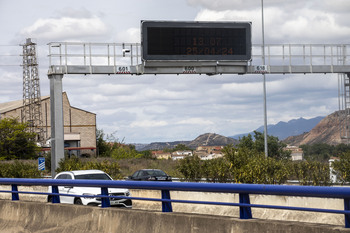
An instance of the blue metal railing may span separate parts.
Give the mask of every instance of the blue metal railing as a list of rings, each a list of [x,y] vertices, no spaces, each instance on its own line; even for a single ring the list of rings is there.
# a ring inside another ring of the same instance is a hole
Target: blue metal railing
[[[48,195],[52,196],[52,203],[60,203],[60,196],[71,196],[86,197],[82,195],[60,194],[58,190],[58,186],[92,187],[97,187],[101,188],[101,195],[95,195],[102,199],[101,207],[105,208],[110,206],[109,198],[121,198],[120,196],[108,196],[108,188],[123,188],[136,189],[161,190],[161,198],[134,197],[130,196],[122,198],[126,199],[148,201],[157,201],[162,202],[162,212],[172,212],[172,203],[185,203],[196,204],[217,205],[236,206],[240,208],[240,219],[252,219],[252,215],[251,208],[257,208],[280,209],[298,211],[305,211],[338,214],[343,214],[345,217],[345,227],[350,229],[350,187],[330,187],[308,186],[270,185],[248,184],[201,183],[169,182],[133,181],[90,180],[65,180],[43,179],[0,178],[0,184],[5,185],[12,185],[11,191],[7,190],[0,190],[0,192],[12,193],[12,200],[19,200],[19,193],[26,194]],[[308,197],[331,198],[344,199],[344,210],[298,207],[273,205],[251,204],[249,194],[274,195]],[[224,193],[239,193],[239,203],[206,201],[180,200],[171,199],[170,191],[188,191]],[[18,185],[31,186],[52,186],[52,192],[32,192],[18,191]]]

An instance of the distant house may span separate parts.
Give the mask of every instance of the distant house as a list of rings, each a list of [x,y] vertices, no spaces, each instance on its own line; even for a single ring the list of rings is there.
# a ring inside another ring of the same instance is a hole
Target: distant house
[[[202,160],[208,160],[215,159],[223,157],[223,154],[220,153],[216,154],[212,153],[212,154],[201,155],[200,158]]]
[[[289,146],[289,145],[284,149],[290,151],[291,151],[291,155],[292,161],[296,161],[303,160],[303,152],[302,148],[300,148],[296,146]]]
[[[186,157],[183,155],[172,154],[171,156],[172,160],[178,160],[183,159]]]
[[[205,152],[209,154],[222,152],[220,151],[225,147],[223,146],[199,146],[196,148],[196,152]]]
[[[64,129],[64,145],[70,153],[73,153],[78,155],[82,153],[92,155],[96,155],[96,114],[71,106],[68,99],[66,92],[63,92],[63,107]],[[0,119],[7,118],[17,118],[20,122],[22,118],[23,100],[19,100],[5,103],[0,103]],[[42,118],[44,133],[44,137],[47,142],[46,146],[50,147],[51,132],[50,103],[50,96],[41,97],[42,114]],[[84,148],[84,152],[80,150]]]
[[[176,151],[171,154],[171,158],[174,160],[184,159],[186,157],[191,156],[193,155],[192,151],[186,150],[184,151]]]
[[[186,151],[188,150],[184,151],[176,151],[171,154],[174,155],[179,155],[188,156],[192,156],[192,151]]]
[[[223,155],[221,151],[224,147],[225,146],[199,146],[196,148],[195,155],[197,155],[202,160],[208,160],[223,157]]]
[[[171,157],[171,153],[169,152],[164,152],[161,150],[159,151],[151,151],[152,155],[153,158],[160,159],[170,159]]]

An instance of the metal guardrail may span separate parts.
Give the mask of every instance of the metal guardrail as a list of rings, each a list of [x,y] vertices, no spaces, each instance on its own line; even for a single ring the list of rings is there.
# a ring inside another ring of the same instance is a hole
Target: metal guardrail
[[[350,44],[265,44],[265,55],[266,65],[286,65],[290,66],[297,65],[350,65]],[[262,64],[263,54],[263,45],[253,45],[252,58],[253,64]]]
[[[141,64],[141,43],[91,43],[69,42],[52,42],[48,44],[49,48],[49,66],[65,66],[69,65],[84,66],[121,66],[128,65],[133,66]]]
[[[269,185],[247,184],[204,183],[170,182],[132,181],[118,181],[96,180],[65,180],[43,179],[0,178],[0,184],[5,185],[11,185],[12,190],[0,190],[0,192],[7,193],[12,193],[12,201],[19,200],[19,194],[25,194],[52,195],[52,203],[60,203],[60,195],[79,197],[86,197],[82,195],[59,194],[58,190],[58,186],[101,187],[101,195],[95,195],[102,199],[102,208],[110,206],[109,198],[121,198],[120,196],[108,196],[108,188],[124,188],[135,189],[160,190],[162,195],[161,199],[142,197],[122,197],[126,199],[148,201],[158,201],[162,203],[162,212],[172,212],[172,203],[185,203],[196,204],[213,205],[234,206],[240,208],[240,219],[252,219],[252,215],[251,208],[281,209],[295,211],[303,211],[342,214],[345,216],[345,227],[350,228],[350,187],[329,187],[307,186]],[[299,207],[255,204],[250,203],[250,194],[274,195],[308,197],[331,198],[344,199],[344,210]],[[239,203],[205,201],[179,200],[171,199],[170,191],[184,191],[189,192],[193,191],[202,192],[231,193],[239,193]],[[52,193],[44,192],[34,192],[18,191],[18,185],[33,186],[52,186]]]

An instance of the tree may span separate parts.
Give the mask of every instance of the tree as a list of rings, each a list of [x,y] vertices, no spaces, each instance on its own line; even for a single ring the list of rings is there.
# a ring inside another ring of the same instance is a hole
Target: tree
[[[38,153],[38,147],[35,142],[36,134],[34,133],[27,132],[28,124],[18,122],[18,120],[14,118],[5,118],[0,121],[0,160],[23,159],[32,159],[37,157]]]
[[[232,182],[232,179],[230,171],[230,165],[226,159],[224,158],[215,158],[217,159],[207,160],[203,161],[202,168],[202,172],[204,177],[210,182],[219,182],[221,183]]]
[[[135,158],[139,158],[143,156],[142,154],[137,152],[134,145],[131,144],[127,145],[122,142],[119,142],[117,138],[114,136],[114,132],[110,135],[106,135],[107,141],[104,139],[105,135],[104,136],[103,130],[97,130],[96,133],[97,148],[99,152],[99,156],[104,157],[109,157],[117,159]]]
[[[321,186],[321,185],[325,186],[330,184],[330,172],[328,163],[325,163],[321,161],[310,161],[304,160],[306,161],[296,161],[292,163],[290,167],[291,171],[291,174],[295,176],[295,177],[300,183],[300,185],[314,185]]]
[[[187,146],[183,144],[177,144],[173,150],[174,151],[187,151],[185,150],[189,151],[188,150],[192,151],[192,149]]]
[[[151,150],[147,150],[143,151],[139,151],[139,152],[142,156],[142,158],[149,159],[154,159],[152,158],[152,154]]]
[[[289,159],[290,157],[291,152],[290,151],[286,151],[282,148],[286,148],[286,144],[280,141],[279,141],[278,137],[276,137],[268,135],[267,141],[268,145],[268,153],[269,157],[272,157],[278,159]],[[251,150],[255,150],[257,152],[264,152],[264,135],[260,132],[254,131],[254,141],[251,135],[245,136],[240,139],[240,143],[236,146],[239,148],[246,148]]]
[[[181,160],[180,160],[179,164],[177,168],[180,173],[182,173],[185,178],[186,181],[199,181],[202,177],[202,162],[199,157],[195,155],[196,156],[193,156],[187,157]]]
[[[336,145],[336,146],[323,143],[314,143],[316,144],[302,145],[299,147],[303,149],[305,159],[311,161],[319,161],[328,162],[331,156],[332,157],[340,157],[345,153],[349,152],[350,151],[350,147],[349,145],[341,144]]]
[[[335,170],[332,172],[336,174],[339,181],[343,183],[350,182],[350,152],[346,152],[341,155],[339,160],[335,160],[332,165],[333,169]]]
[[[111,155],[111,149],[112,151],[111,145],[109,145],[104,139],[104,135],[105,137],[103,130],[96,129],[96,143],[97,147],[98,155],[102,157],[110,157]]]
[[[226,145],[222,151],[225,157],[229,164],[229,168],[230,178],[232,177],[233,181],[239,183],[251,183],[274,184],[280,184],[284,183],[287,179],[289,175],[287,165],[290,160],[279,160],[275,158],[271,157],[266,158],[263,152],[258,152],[256,148],[253,145],[251,149],[249,147],[240,145],[238,148],[234,148],[233,145]],[[249,138],[252,137],[247,137],[243,144],[249,145]]]
[[[113,151],[112,149],[111,157],[118,160],[120,159],[137,158],[141,158],[142,156],[142,154],[137,152],[132,145],[127,145],[115,143],[113,146]]]

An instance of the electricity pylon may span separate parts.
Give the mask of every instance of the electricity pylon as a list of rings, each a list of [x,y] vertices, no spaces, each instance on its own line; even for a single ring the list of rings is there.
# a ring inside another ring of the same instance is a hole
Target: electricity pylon
[[[40,82],[38,72],[38,67],[36,47],[36,43],[32,42],[31,38],[27,38],[25,44],[21,45],[23,48],[23,99],[22,118],[22,122],[27,122],[29,125],[29,131],[37,134],[36,141],[42,145],[45,140],[44,135],[44,131],[42,119],[41,95],[40,90]]]

